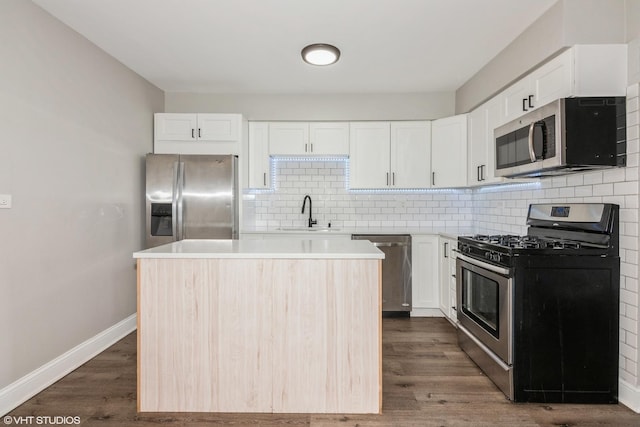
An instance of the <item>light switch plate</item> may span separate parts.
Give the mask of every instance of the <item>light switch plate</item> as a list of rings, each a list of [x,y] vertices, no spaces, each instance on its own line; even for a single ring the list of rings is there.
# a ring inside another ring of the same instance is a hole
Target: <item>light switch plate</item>
[[[0,209],[8,209],[12,207],[12,195],[0,194]]]

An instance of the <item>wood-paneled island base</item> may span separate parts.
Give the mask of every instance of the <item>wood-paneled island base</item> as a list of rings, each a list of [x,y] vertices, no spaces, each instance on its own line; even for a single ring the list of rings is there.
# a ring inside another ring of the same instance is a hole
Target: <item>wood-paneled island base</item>
[[[138,265],[138,412],[264,412],[287,413],[380,413],[382,399],[381,348],[381,262],[384,254],[367,241],[295,240],[186,240],[135,253]]]

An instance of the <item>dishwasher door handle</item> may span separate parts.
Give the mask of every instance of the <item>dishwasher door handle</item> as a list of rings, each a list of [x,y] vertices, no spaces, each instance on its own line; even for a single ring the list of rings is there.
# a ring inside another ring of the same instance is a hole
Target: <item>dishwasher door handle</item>
[[[374,246],[379,247],[405,247],[410,245],[408,243],[398,242],[372,242]]]

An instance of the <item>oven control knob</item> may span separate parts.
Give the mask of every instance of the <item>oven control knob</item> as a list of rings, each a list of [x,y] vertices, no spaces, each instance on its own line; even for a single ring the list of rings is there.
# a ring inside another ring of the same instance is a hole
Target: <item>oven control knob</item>
[[[486,253],[485,251],[485,258],[491,261],[496,262],[500,262],[500,253],[491,251],[487,251]]]

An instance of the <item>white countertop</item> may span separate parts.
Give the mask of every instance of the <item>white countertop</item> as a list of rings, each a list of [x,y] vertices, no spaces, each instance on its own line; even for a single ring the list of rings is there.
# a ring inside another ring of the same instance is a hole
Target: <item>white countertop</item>
[[[133,253],[133,258],[165,258],[169,259],[186,258],[210,258],[251,259],[267,258],[274,259],[384,259],[384,253],[368,241],[364,240],[358,240],[288,239],[284,237],[282,239],[266,240],[183,240]]]

